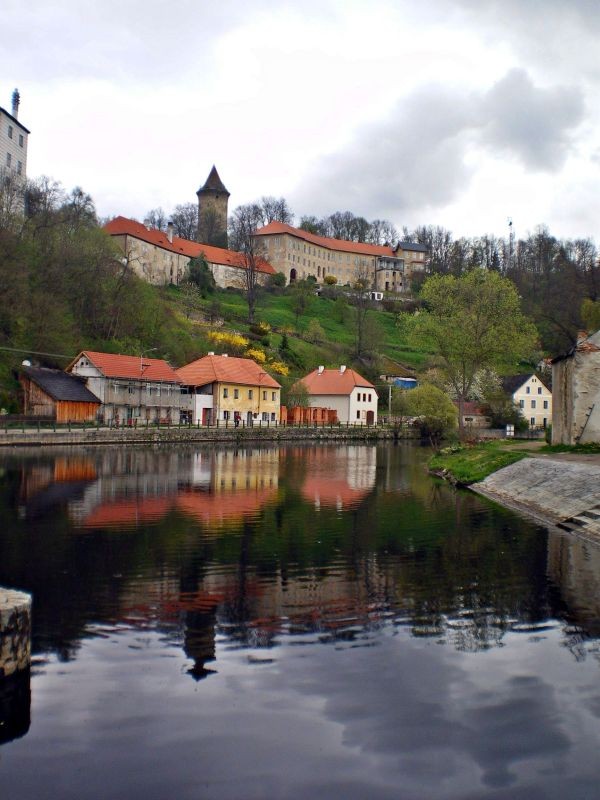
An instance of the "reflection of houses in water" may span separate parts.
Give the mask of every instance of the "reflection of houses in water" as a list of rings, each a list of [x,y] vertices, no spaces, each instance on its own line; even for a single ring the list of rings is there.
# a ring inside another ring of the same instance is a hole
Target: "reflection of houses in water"
[[[84,528],[98,528],[124,526],[133,527],[142,522],[153,522],[165,516],[171,509],[176,509],[205,524],[218,524],[257,513],[265,503],[276,495],[279,475],[279,451],[250,449],[217,450],[158,453],[154,452],[122,452],[105,463],[98,479],[85,489],[84,497],[69,505],[70,516]]]
[[[339,510],[357,505],[365,498],[375,485],[377,451],[375,447],[363,446],[346,446],[342,447],[324,447],[308,448],[302,452],[307,475],[302,487],[302,493],[305,499],[317,508],[324,506],[333,506]]]
[[[600,546],[577,537],[550,532],[548,536],[548,574],[550,578],[560,590],[562,598],[568,608],[569,616],[589,634],[595,637],[600,636]]]
[[[93,461],[86,457],[76,457],[62,456],[54,459],[25,465],[21,470],[19,497],[22,515],[29,518],[40,516],[57,506],[64,505],[71,501],[82,497],[86,489],[97,477],[97,472]]]

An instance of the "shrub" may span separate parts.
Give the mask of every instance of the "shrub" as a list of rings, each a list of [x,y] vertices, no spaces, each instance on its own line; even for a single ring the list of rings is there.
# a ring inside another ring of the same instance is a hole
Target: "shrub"
[[[323,281],[325,285],[330,286],[335,286],[338,282],[338,280],[336,276],[332,275],[326,275]]]
[[[305,336],[308,341],[314,343],[320,343],[326,340],[326,335],[324,330],[318,320],[313,318],[309,322]]]
[[[245,357],[249,358],[260,364],[264,364],[266,361],[266,355],[264,351],[254,348],[250,348],[245,352]]]

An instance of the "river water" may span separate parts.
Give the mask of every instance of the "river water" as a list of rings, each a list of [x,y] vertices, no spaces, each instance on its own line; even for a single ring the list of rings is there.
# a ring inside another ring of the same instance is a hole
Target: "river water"
[[[600,797],[600,548],[565,534],[556,534],[469,492],[457,491],[425,474],[426,449],[388,443],[376,446],[299,446],[279,448],[205,449],[195,447],[14,452],[0,455],[0,584],[34,593],[32,674],[0,688],[0,797],[21,800],[120,800],[304,798],[468,798],[587,799]]]

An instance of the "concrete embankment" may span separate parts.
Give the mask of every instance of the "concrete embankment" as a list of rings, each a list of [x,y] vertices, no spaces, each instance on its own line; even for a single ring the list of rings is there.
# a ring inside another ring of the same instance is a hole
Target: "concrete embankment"
[[[558,458],[526,458],[493,473],[480,483],[471,485],[471,489],[507,506],[526,513],[547,524],[556,526],[600,541],[600,465],[590,460],[569,461]]]
[[[395,430],[391,428],[368,427],[294,427],[279,426],[275,427],[233,428],[196,428],[192,427],[152,428],[92,428],[67,430],[33,429],[0,431],[0,447],[22,446],[113,445],[180,443],[205,443],[222,442],[236,444],[247,442],[328,441],[368,441],[417,438],[418,434],[414,429]]]

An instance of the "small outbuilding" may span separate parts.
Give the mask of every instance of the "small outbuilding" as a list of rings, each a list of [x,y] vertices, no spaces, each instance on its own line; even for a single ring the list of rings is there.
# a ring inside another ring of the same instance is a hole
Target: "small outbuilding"
[[[40,367],[22,367],[19,379],[23,392],[23,411],[25,415],[37,417],[62,423],[95,421],[101,404],[100,399],[87,388],[85,379],[59,370]]]

